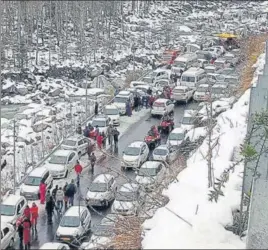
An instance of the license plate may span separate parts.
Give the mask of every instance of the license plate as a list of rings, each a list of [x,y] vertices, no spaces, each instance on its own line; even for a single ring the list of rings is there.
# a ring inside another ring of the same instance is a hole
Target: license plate
[[[62,238],[63,241],[70,241],[70,238]]]

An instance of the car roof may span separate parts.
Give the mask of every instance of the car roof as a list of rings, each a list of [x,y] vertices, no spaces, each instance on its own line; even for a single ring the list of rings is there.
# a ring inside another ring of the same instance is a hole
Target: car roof
[[[148,161],[144,162],[140,168],[157,168],[161,163],[158,161]]]
[[[170,132],[173,133],[184,133],[185,131],[185,129],[184,128],[178,127],[179,128],[175,128]]]
[[[80,213],[80,214],[85,210],[87,210],[87,207],[83,206],[72,206],[65,212],[64,216],[79,216],[79,211]]]
[[[105,109],[118,109],[118,107],[116,105],[112,104],[108,105],[107,106],[106,104]]]
[[[226,59],[224,58],[219,58],[214,61],[216,62],[226,62]]]
[[[213,69],[217,68],[213,65],[209,65],[205,66],[205,69]]]
[[[215,84],[211,87],[214,88],[227,88],[227,85],[225,84]]]
[[[136,141],[132,142],[132,143],[127,146],[129,147],[141,147],[144,142],[142,141]]]
[[[48,243],[44,243],[39,249],[49,249],[47,250],[57,249],[60,245],[61,247],[62,243],[56,242],[46,242]]]
[[[186,86],[176,86],[174,89],[174,90],[179,89],[188,89],[188,87]]]
[[[106,183],[113,178],[114,178],[114,176],[110,174],[99,174],[93,181],[93,183]]]
[[[24,199],[24,197],[22,196],[11,194],[2,202],[2,204],[7,205],[15,205],[17,204],[19,200]]]
[[[105,115],[99,115],[95,117],[94,116],[93,120],[101,121],[104,120],[105,120],[109,117]]]
[[[168,99],[160,98],[156,100],[155,103],[165,103],[169,100]]]
[[[130,91],[122,90],[124,91],[120,91],[118,94],[118,96],[123,95],[124,96],[129,95],[132,93]]]
[[[60,150],[56,150],[53,154],[53,155],[58,156],[68,157],[72,152],[75,152],[72,150],[66,150],[58,149]]]
[[[132,183],[126,183],[122,185],[119,189],[119,191],[124,192],[131,192],[135,191],[139,189],[139,185]]]
[[[46,167],[42,166],[40,167],[38,167],[32,170],[29,174],[29,176],[40,177],[42,177],[44,173],[48,171]]]
[[[76,134],[78,135],[73,135],[65,139],[68,140],[78,141],[78,140],[86,138],[87,137],[85,137],[82,135]]]
[[[209,84],[201,84],[197,87],[204,87],[205,88],[209,87]]]

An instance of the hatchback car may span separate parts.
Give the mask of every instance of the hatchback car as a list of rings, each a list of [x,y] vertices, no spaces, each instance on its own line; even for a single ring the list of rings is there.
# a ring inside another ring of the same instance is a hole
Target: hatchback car
[[[16,231],[12,225],[8,223],[2,222],[1,223],[1,249],[13,249],[14,245],[14,241],[16,236]]]
[[[38,249],[49,250],[69,250],[70,248],[67,244],[56,242],[49,242],[44,244]]]
[[[154,150],[152,154],[152,157],[154,161],[163,161],[168,163],[169,164],[173,162],[177,159],[178,155],[178,149],[175,148],[177,147],[165,145],[161,145],[154,149]]]
[[[27,200],[22,196],[11,194],[2,202],[1,207],[1,221],[12,224],[14,225],[19,217],[22,215],[25,208],[27,204]]]
[[[141,207],[144,203],[144,199],[141,198],[141,195],[140,186],[136,184],[131,183],[127,183],[123,185],[122,185],[116,194],[116,196],[114,202],[112,206],[112,212],[114,213],[118,213],[122,215],[136,215],[140,212]]]
[[[165,177],[167,173],[167,169],[163,162],[162,163],[158,161],[148,161],[143,164],[139,170],[135,179],[137,183],[143,185],[146,191],[151,191],[156,187],[161,184]]]
[[[53,178],[64,178],[68,176],[68,173],[70,173],[76,164],[78,159],[79,159],[77,152],[72,150],[56,150],[52,155],[44,164],[43,166],[47,168],[50,172]]]
[[[107,129],[109,125],[111,122],[111,118],[110,118],[106,115],[98,115],[93,118],[92,122],[90,122],[93,127],[96,128],[97,125],[99,129],[99,131],[100,133],[104,132],[104,134],[107,134]]]
[[[88,145],[94,142],[90,140],[90,139],[80,135],[76,135],[72,136],[63,141],[61,148],[65,150],[73,150],[77,152],[79,157],[83,156],[82,155],[87,153]]]
[[[99,174],[93,181],[90,186],[86,196],[86,201],[88,206],[95,206],[108,207],[115,197],[115,193],[117,188],[114,176],[113,176],[109,174]]]
[[[123,153],[123,158],[122,156],[123,162],[122,168],[126,169],[127,168],[136,168],[140,167],[140,165],[148,159],[149,153],[149,149],[146,143],[142,141],[135,141],[129,145]]]
[[[163,116],[166,112],[169,113],[173,113],[174,111],[174,104],[171,100],[165,99],[157,99],[153,104],[151,111],[151,115],[153,116],[158,115]]]
[[[169,146],[180,146],[182,143],[184,139],[186,134],[186,130],[180,127],[178,128],[176,128],[172,130],[168,137],[166,145],[167,144]]]
[[[196,101],[205,101],[209,99],[209,84],[202,84],[198,86],[194,94],[193,99]]]
[[[104,114],[110,118],[112,122],[113,125],[115,126],[119,126],[120,124],[120,113],[118,108],[116,107],[118,106],[112,105],[106,105],[104,108]]]
[[[47,187],[47,190],[53,187],[53,178],[49,171],[46,167],[42,166],[43,167],[38,167],[32,170],[26,178],[20,188],[20,195],[24,196],[27,200],[37,200],[40,198],[39,187],[40,184],[42,180],[43,180]]]
[[[230,90],[229,91],[228,85],[224,84],[216,84],[212,86],[211,91],[211,98],[215,100],[215,99],[219,99],[224,97],[228,97],[229,92]]]
[[[56,232],[56,236],[57,240],[68,243],[74,242],[79,239],[85,235],[90,231],[91,227],[91,215],[87,207],[83,206],[72,206],[66,211],[61,220]]]

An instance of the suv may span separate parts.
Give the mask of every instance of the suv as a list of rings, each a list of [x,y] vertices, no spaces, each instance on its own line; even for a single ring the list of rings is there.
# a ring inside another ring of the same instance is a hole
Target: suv
[[[92,121],[91,124],[94,128],[97,126],[98,126],[99,130],[100,133],[104,132],[104,134],[107,134],[107,129],[109,125],[111,122],[111,118],[107,117],[109,116],[103,115],[97,115],[99,116],[95,116]]]
[[[1,221],[12,224],[14,225],[19,217],[22,215],[25,208],[27,204],[25,197],[17,195],[11,194],[2,202],[1,207]]]
[[[88,205],[89,206],[93,206],[108,207],[115,197],[115,193],[117,189],[115,180],[114,176],[113,176],[109,174],[99,174],[94,180],[91,184],[87,193],[86,197],[86,201]]]
[[[163,116],[166,112],[169,113],[173,113],[174,111],[174,105],[171,100],[165,99],[157,99],[153,104],[153,106],[151,110],[151,115],[153,116],[158,115]]]
[[[93,143],[90,139],[80,135],[74,135],[64,140],[61,146],[62,149],[68,150],[72,150],[77,151],[79,157],[81,157],[81,155],[86,154],[88,146],[88,145]]]
[[[37,200],[40,198],[39,187],[40,184],[42,180],[43,180],[47,187],[47,190],[53,187],[53,180],[52,176],[49,171],[46,167],[42,166],[43,167],[38,167],[32,170],[26,178],[20,188],[20,195],[24,196],[27,200]]]

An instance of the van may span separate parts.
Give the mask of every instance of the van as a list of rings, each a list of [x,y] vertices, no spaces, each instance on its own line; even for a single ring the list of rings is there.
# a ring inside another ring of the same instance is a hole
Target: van
[[[184,86],[195,89],[198,85],[206,83],[207,79],[205,70],[195,67],[191,67],[191,68],[184,72],[181,77],[179,85]]]
[[[184,71],[193,66],[195,65],[193,64],[197,64],[197,55],[194,53],[187,53],[185,54],[180,56],[176,58],[173,65],[171,69],[173,74],[180,74],[181,69],[183,71]]]

